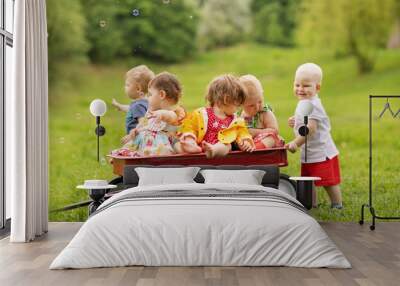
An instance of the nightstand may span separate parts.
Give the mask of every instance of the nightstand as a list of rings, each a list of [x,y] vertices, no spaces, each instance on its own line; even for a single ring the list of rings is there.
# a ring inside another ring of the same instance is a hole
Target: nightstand
[[[321,178],[319,177],[291,177],[288,179],[295,181],[296,183],[296,199],[299,201],[309,210],[312,208],[313,200],[313,189],[314,181],[321,180]]]
[[[103,203],[105,194],[109,191],[107,190],[113,189],[117,187],[116,185],[109,185],[106,180],[86,180],[84,185],[80,185],[76,187],[79,189],[84,189],[88,190],[88,193],[91,199],[93,200],[88,207],[89,211],[89,215],[96,211],[97,208]]]

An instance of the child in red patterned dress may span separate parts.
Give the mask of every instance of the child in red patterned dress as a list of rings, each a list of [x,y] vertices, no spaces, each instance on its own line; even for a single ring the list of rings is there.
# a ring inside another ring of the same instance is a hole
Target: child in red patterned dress
[[[227,155],[231,149],[231,143],[236,142],[241,150],[249,152],[253,151],[255,147],[251,136],[243,119],[235,115],[236,111],[243,103],[245,99],[245,91],[238,78],[231,75],[223,75],[216,78],[209,84],[206,99],[209,103],[209,107],[204,107],[194,110],[183,122],[180,131],[182,133],[180,137],[180,149],[182,153],[201,153],[203,150],[208,158],[218,157]]]

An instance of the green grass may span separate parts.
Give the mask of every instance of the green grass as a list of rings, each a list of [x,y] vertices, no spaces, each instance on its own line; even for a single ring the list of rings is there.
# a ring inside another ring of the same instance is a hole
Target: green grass
[[[358,221],[361,204],[367,202],[368,196],[368,94],[400,94],[400,53],[396,51],[384,51],[380,54],[375,71],[367,75],[358,75],[355,59],[349,58],[335,59],[323,54],[311,55],[304,50],[296,49],[278,49],[252,44],[243,44],[230,48],[222,49],[200,55],[184,63],[172,65],[163,65],[146,62],[155,72],[167,70],[177,75],[183,84],[184,92],[182,102],[189,111],[205,104],[204,95],[207,84],[214,77],[223,73],[232,73],[238,75],[250,73],[258,77],[264,86],[266,100],[273,106],[280,125],[280,133],[288,141],[293,137],[292,131],[287,126],[287,118],[293,114],[297,102],[292,92],[293,73],[298,65],[311,60],[321,65],[324,71],[324,78],[320,96],[331,120],[333,137],[340,152],[343,194],[345,209],[341,211],[330,211],[328,197],[322,189],[318,192],[320,207],[311,212],[318,220],[341,221]],[[111,150],[119,147],[119,140],[124,134],[124,114],[111,108],[111,100],[114,96],[121,102],[129,103],[123,92],[124,75],[127,70],[137,64],[144,62],[139,59],[129,59],[109,66],[81,66],[74,71],[75,77],[69,82],[58,82],[50,91],[50,210],[86,199],[86,193],[74,187],[89,178],[99,178],[110,179],[114,178],[111,167],[107,162],[106,156]],[[399,154],[400,144],[398,137],[400,129],[400,119],[390,119],[386,117],[380,120],[374,120],[374,190],[374,203],[379,215],[400,215],[400,177],[398,173],[400,166]],[[101,140],[101,164],[96,162],[96,141],[94,132],[95,122],[88,109],[90,102],[97,97],[107,102],[109,109],[101,121],[108,131]],[[88,212],[84,209],[50,214],[50,221],[80,221],[86,219]],[[299,175],[299,154],[289,154],[289,166],[280,170],[291,175]],[[379,114],[384,102],[374,103],[374,115]],[[400,99],[391,101],[393,108],[397,111],[400,107]]]

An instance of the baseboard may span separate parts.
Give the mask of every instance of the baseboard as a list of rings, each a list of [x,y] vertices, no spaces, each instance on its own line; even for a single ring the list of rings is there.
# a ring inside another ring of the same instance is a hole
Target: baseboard
[[[6,220],[4,228],[1,228],[0,231],[0,239],[1,239],[10,235],[11,219],[12,218],[10,218]]]

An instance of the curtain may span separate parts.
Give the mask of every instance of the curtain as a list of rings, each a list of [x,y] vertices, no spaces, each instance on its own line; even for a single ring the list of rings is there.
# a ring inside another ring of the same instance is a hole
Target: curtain
[[[10,242],[28,242],[48,231],[48,96],[47,39],[46,4],[45,0],[17,0],[15,4],[14,41],[14,56],[15,62],[13,76],[14,93],[10,99],[10,115],[8,119],[10,128],[7,133],[10,137],[6,146],[7,153],[6,162],[11,174],[7,186],[11,188],[11,229]]]

